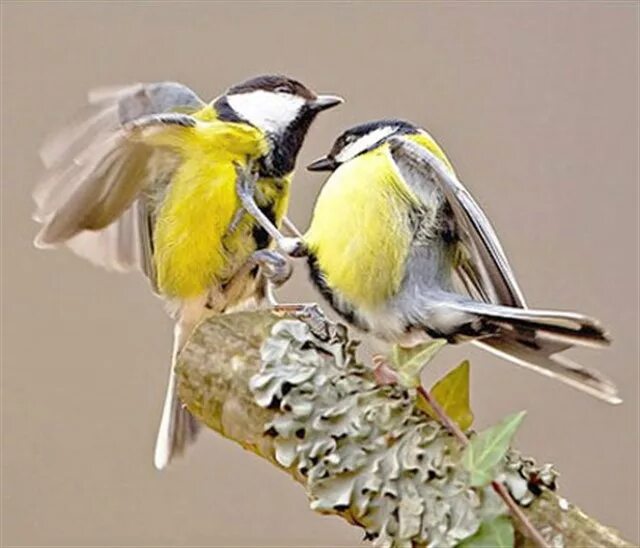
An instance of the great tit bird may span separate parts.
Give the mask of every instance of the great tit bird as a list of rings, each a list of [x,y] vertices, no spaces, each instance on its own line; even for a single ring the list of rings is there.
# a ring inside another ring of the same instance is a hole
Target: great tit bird
[[[413,346],[430,338],[443,338],[452,343],[469,341],[506,359],[562,381],[606,401],[619,403],[615,386],[599,373],[585,368],[558,354],[573,346],[605,346],[610,341],[597,321],[576,313],[529,309],[500,243],[486,215],[459,180],[445,153],[427,132],[406,121],[390,119],[361,124],[341,134],[327,155],[308,166],[309,171],[332,171],[317,199],[310,226],[304,239],[312,281],[333,308],[352,325],[379,338],[403,346]]]
[[[271,236],[243,209],[236,191],[236,179],[241,169],[253,169],[256,174],[255,195],[251,197],[261,214],[280,227],[287,210],[292,171],[307,131],[317,114],[342,102],[338,96],[317,95],[299,82],[280,75],[265,75],[235,85],[210,103],[203,102],[194,92],[182,84],[170,82],[142,84],[90,94],[90,107],[80,120],[51,140],[41,152],[48,173],[34,195],[37,205],[36,220],[43,225],[35,241],[38,248],[64,245],[96,264],[117,271],[141,270],[148,278],[154,291],[166,301],[176,320],[171,370],[153,462],[161,470],[193,440],[198,430],[197,422],[177,400],[174,366],[178,354],[195,325],[208,313],[221,313],[253,297],[259,289],[258,265],[270,262],[264,252],[271,244]]]

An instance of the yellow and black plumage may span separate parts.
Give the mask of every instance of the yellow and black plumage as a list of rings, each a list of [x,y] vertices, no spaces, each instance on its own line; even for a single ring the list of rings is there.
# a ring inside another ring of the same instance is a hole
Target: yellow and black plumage
[[[163,82],[95,93],[90,98],[91,108],[82,121],[63,131],[43,149],[43,159],[48,171],[35,196],[38,207],[35,218],[43,225],[35,244],[43,248],[63,244],[100,266],[122,271],[138,269],[147,275],[155,291],[168,302],[176,317],[174,360],[193,328],[206,312],[221,313],[255,295],[258,288],[257,269],[241,269],[256,251],[268,248],[271,236],[249,215],[244,213],[236,191],[237,167],[258,170],[254,199],[261,212],[279,227],[287,211],[292,170],[304,138],[317,113],[342,101],[335,96],[318,96],[300,83],[284,76],[266,75],[238,84],[210,103],[203,102],[194,92],[179,83]],[[198,426],[177,400],[173,364],[155,454],[155,466],[162,468],[194,438]]]
[[[611,403],[619,402],[615,386],[601,374],[568,360],[561,352],[573,346],[604,346],[610,341],[596,320],[574,313],[529,309],[498,239],[488,219],[460,181],[442,149],[426,131],[402,120],[382,120],[353,127],[338,138],[328,155],[308,166],[312,170],[333,172],[318,195],[309,229],[303,238],[313,282],[337,312],[355,326],[389,342],[411,347],[431,337],[444,338],[453,343],[469,341],[513,362],[555,378]]]

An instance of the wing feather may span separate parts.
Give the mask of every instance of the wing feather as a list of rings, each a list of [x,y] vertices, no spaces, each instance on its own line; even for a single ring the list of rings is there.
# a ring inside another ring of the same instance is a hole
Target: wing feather
[[[100,90],[90,94],[90,103],[72,123],[43,145],[41,156],[47,171],[43,180],[34,193],[37,210],[33,217],[43,225],[35,244],[44,247],[65,244],[76,253],[96,264],[112,270],[125,271],[135,269],[142,270],[154,284],[152,218],[153,208],[144,190],[156,184],[167,184],[178,162],[175,152],[168,148],[153,146],[145,142],[144,136],[171,126],[193,126],[197,121],[187,114],[205,107],[204,102],[186,86],[171,81]]]
[[[398,171],[405,181],[420,194],[418,186],[428,181],[440,189],[451,208],[467,257],[463,259],[458,271],[466,287],[486,301],[508,306],[526,308],[525,300],[494,229],[479,205],[450,169],[434,154],[422,146],[405,138],[396,137],[390,140],[389,151]]]

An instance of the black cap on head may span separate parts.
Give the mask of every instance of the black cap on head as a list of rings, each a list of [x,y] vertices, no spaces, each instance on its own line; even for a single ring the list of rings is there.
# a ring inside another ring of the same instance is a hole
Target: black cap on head
[[[261,75],[232,86],[227,90],[227,94],[233,94],[246,93],[259,90],[287,93],[299,96],[308,100],[314,100],[317,95],[298,81],[282,75]]]
[[[418,127],[406,120],[389,118],[391,119],[382,119],[363,123],[352,127],[343,132],[336,140],[333,145],[330,154],[334,156],[347,145],[352,142],[371,133],[376,130],[388,127],[395,128],[394,135],[403,134],[410,134],[418,131]]]
[[[319,158],[307,166],[308,171],[334,171],[341,163],[338,159],[341,152],[348,146],[364,138],[369,135],[375,135],[376,131],[389,128],[388,134],[381,133],[379,140],[372,140],[368,147],[366,145],[356,154],[361,154],[376,146],[381,142],[394,135],[414,134],[418,132],[419,128],[410,122],[400,119],[381,119],[360,124],[352,127],[343,132],[335,141],[330,151],[326,156]]]
[[[316,113],[333,107],[342,103],[343,99],[337,96],[331,95],[318,95],[298,81],[283,75],[262,75],[250,79],[229,88],[226,93],[227,95],[247,93],[260,90],[269,92],[280,93],[284,93],[304,99],[308,110]]]

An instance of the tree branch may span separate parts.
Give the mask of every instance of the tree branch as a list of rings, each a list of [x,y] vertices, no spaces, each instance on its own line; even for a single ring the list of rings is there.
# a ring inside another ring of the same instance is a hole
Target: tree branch
[[[370,369],[355,360],[355,343],[348,340],[345,328],[316,317],[313,322],[281,317],[269,312],[250,312],[216,316],[200,324],[183,351],[177,368],[180,398],[193,414],[212,429],[280,467],[305,487],[314,511],[338,515],[365,529],[365,537],[380,545],[407,545],[454,546],[475,533],[484,521],[507,513],[504,505],[491,488],[469,488],[467,473],[459,463],[460,443],[447,430],[416,407],[415,392],[392,385],[378,386]],[[555,474],[550,466],[540,467],[512,451],[501,469],[501,479],[526,515],[550,546],[576,547],[599,546],[632,547],[613,530],[587,516],[555,493]],[[515,546],[534,546],[518,530]]]

